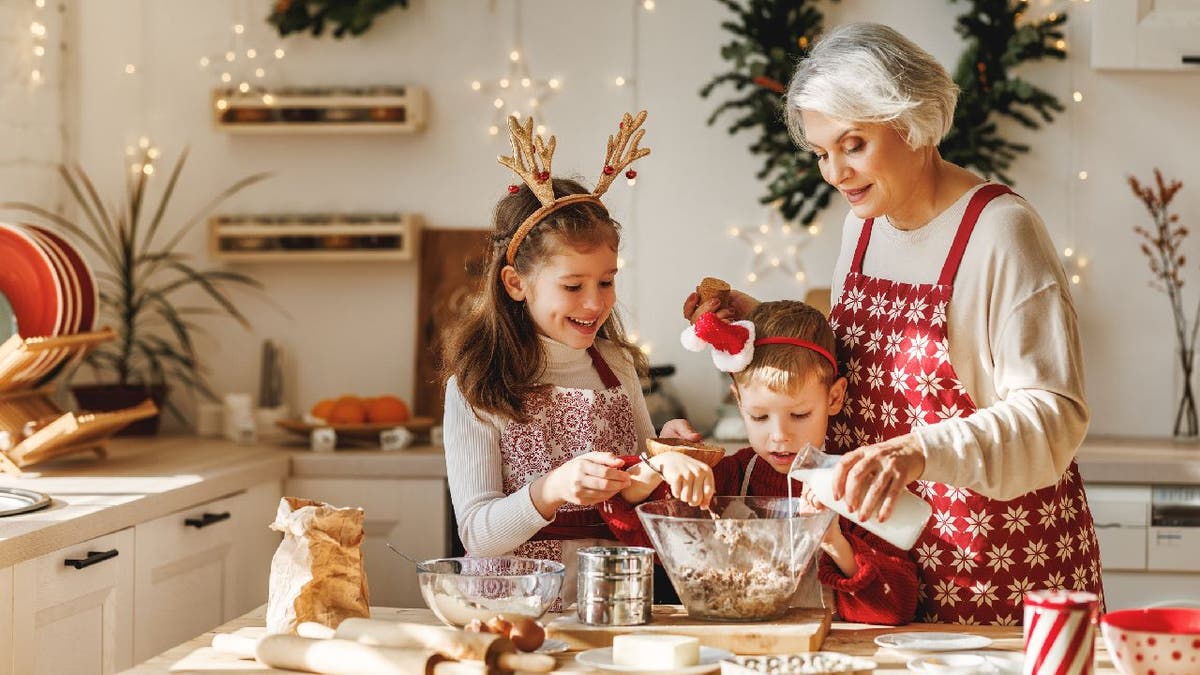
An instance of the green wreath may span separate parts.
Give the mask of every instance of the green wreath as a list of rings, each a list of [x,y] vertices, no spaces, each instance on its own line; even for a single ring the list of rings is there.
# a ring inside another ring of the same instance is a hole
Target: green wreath
[[[281,36],[308,30],[315,36],[320,36],[328,23],[333,24],[333,36],[340,39],[348,33],[354,36],[360,35],[370,28],[377,16],[397,6],[408,8],[408,0],[276,0],[267,21],[277,29]]]
[[[784,217],[808,225],[828,206],[834,189],[823,181],[813,155],[797,151],[787,132],[781,96],[796,64],[822,32],[824,17],[814,0],[718,0],[735,14],[735,19],[721,23],[735,38],[721,48],[721,56],[732,63],[731,71],[714,76],[699,92],[706,99],[721,85],[732,85],[735,96],[719,105],[708,119],[710,126],[727,113],[736,115],[727,132],[756,131],[758,136],[749,149],[764,158],[757,177],[765,182],[766,193],[759,200],[765,204],[777,202]],[[956,31],[968,42],[955,70],[954,79],[961,91],[952,128],[938,148],[945,159],[1010,184],[1014,181],[1005,173],[1017,156],[1028,151],[1028,145],[1003,139],[997,129],[997,119],[1005,116],[1032,130],[1052,121],[1064,107],[1054,95],[1010,73],[1018,65],[1047,58],[1065,59],[1060,28],[1067,19],[1065,14],[1055,14],[1043,21],[1020,23],[1027,2],[1004,0],[968,0],[970,8],[956,20]]]

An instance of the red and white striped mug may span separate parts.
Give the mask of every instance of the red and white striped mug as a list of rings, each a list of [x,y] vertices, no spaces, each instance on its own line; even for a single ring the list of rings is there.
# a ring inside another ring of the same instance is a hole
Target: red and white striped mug
[[[1026,593],[1024,597],[1024,675],[1091,675],[1094,671],[1094,659],[1096,628],[1098,619],[1099,597],[1091,592],[1060,590],[1039,590]]]

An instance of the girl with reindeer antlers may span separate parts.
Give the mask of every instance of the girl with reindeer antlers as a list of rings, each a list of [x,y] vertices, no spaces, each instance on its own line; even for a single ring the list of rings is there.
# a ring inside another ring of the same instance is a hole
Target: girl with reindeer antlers
[[[605,520],[608,510],[596,507],[620,492],[631,502],[641,501],[664,479],[672,485],[700,486],[688,497],[698,504],[711,498],[714,483],[706,465],[676,452],[648,467],[636,457],[646,438],[655,436],[638,377],[646,368],[646,358],[626,336],[614,308],[620,229],[600,199],[620,172],[636,175],[628,166],[651,151],[640,147],[646,111],[633,117],[625,113],[616,137],[610,136],[600,179],[590,192],[574,181],[550,175],[556,140],[533,135],[534,121],[509,119],[513,155],[498,160],[522,178],[495,207],[490,261],[473,309],[453,330],[442,358],[447,372],[444,435],[449,487],[460,534],[468,554],[477,557],[509,555],[560,561],[567,567],[561,600],[575,600],[575,552],[579,547],[617,543]],[[665,424],[662,434],[699,438],[682,419]]]

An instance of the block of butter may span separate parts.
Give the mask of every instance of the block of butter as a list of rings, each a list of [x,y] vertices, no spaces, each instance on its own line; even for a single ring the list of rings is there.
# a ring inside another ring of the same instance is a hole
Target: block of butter
[[[619,665],[644,667],[649,669],[676,668],[698,665],[699,660],[699,642],[697,638],[685,636],[660,634],[656,635],[642,635],[632,634],[614,636],[612,650],[613,665]]]

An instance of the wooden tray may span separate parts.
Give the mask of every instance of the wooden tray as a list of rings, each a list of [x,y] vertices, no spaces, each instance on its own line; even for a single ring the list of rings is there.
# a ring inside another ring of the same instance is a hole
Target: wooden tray
[[[681,605],[657,605],[653,608],[651,623],[637,626],[594,626],[581,623],[575,615],[563,615],[546,625],[547,637],[565,641],[570,649],[580,650],[612,646],[613,636],[630,633],[687,635],[698,638],[702,645],[724,649],[743,655],[767,655],[819,651],[831,624],[832,612],[829,608],[794,609],[782,618],[766,622],[741,623],[700,621],[689,617]]]
[[[307,437],[313,430],[321,428],[331,428],[341,437],[377,439],[381,431],[401,427],[405,428],[411,431],[427,431],[433,426],[434,420],[428,417],[413,417],[403,423],[375,423],[353,424],[313,424],[300,419],[290,419],[278,420],[276,424],[286,430]]]

